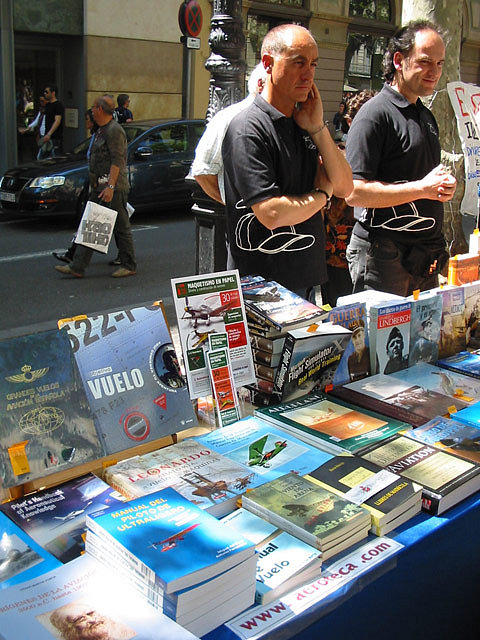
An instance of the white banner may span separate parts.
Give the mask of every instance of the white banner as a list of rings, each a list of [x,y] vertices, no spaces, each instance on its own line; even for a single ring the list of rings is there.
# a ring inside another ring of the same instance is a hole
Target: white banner
[[[92,249],[107,254],[117,215],[117,211],[103,206],[88,200],[76,234],[75,243],[83,245]]]
[[[250,608],[226,623],[227,627],[243,640],[254,640],[261,637],[266,633],[292,619],[301,612],[313,606],[349,582],[356,579],[368,570],[381,563],[401,550],[404,546],[392,538],[380,537],[370,541],[331,565],[313,582],[300,587],[269,604]]]
[[[478,215],[479,207],[478,191],[480,182],[480,87],[475,85],[461,82],[453,82],[446,84],[451,103],[457,118],[458,131],[461,142],[465,160],[465,193],[460,208],[461,212],[476,216]]]

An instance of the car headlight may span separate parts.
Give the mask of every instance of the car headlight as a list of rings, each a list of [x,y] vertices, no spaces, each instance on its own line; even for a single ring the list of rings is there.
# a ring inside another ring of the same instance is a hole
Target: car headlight
[[[65,176],[47,176],[45,177],[39,177],[35,178],[29,186],[33,188],[34,187],[42,188],[46,189],[57,186],[62,186],[65,182]]]

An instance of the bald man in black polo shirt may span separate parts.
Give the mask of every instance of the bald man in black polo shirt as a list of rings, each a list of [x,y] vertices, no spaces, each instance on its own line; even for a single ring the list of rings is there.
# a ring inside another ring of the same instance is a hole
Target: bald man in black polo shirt
[[[354,292],[370,288],[403,296],[410,295],[415,289],[426,290],[437,286],[439,272],[448,258],[443,233],[443,204],[453,198],[457,182],[440,163],[440,147],[437,124],[433,115],[419,99],[433,93],[441,75],[445,54],[445,46],[440,29],[429,21],[415,21],[402,28],[390,41],[383,64],[386,83],[381,92],[362,107],[353,121],[347,137],[346,154],[353,171],[354,189],[346,202],[355,208],[356,222],[346,254]]]
[[[344,198],[352,189],[351,170],[334,143],[323,119],[323,104],[313,78],[318,58],[318,48],[310,31],[298,25],[281,25],[267,33],[262,46],[262,62],[267,72],[267,79],[261,96],[257,96],[252,104],[233,119],[223,142],[222,155],[224,160],[227,226],[230,253],[228,267],[239,269],[241,275],[258,274],[277,281],[308,299],[316,286],[326,281],[324,226],[320,211],[329,201],[332,193]]]

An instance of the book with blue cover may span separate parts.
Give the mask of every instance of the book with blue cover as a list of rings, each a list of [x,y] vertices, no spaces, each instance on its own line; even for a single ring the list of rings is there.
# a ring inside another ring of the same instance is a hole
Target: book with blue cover
[[[4,514],[0,512],[0,590],[7,588],[43,574],[61,565],[57,559],[45,550]]]
[[[455,420],[465,424],[480,428],[480,402],[476,402],[476,403],[459,411],[454,414]]]
[[[93,474],[87,474],[51,488],[44,489],[2,504],[0,508],[4,513],[42,547],[63,563],[68,562],[84,553],[86,527],[85,520],[87,513],[106,509],[114,506],[119,507],[122,503],[121,496],[102,480]]]
[[[111,509],[106,512],[88,514],[86,519],[88,528],[128,556],[132,564],[143,567],[146,577],[161,585],[166,593],[172,593],[211,578],[243,561],[254,554],[254,545],[223,525],[214,517],[190,502],[172,488],[167,488],[129,502],[119,509]]]
[[[124,581],[116,579],[89,556],[84,555],[41,576],[0,591],[0,632],[2,640],[34,639],[39,640],[75,640],[88,638],[92,640],[158,640],[163,637],[172,640],[198,640],[197,637],[151,606]]]
[[[52,330],[1,340],[0,345],[0,480],[4,487],[12,487],[45,477],[57,472],[69,470],[79,465],[103,457],[103,449],[97,434],[91,412],[66,331]]]
[[[430,444],[478,464],[480,463],[480,425],[476,426],[472,426],[465,424],[454,418],[437,417],[419,427],[407,431],[405,435],[426,444]]]
[[[309,545],[298,538],[276,527],[267,521],[243,508],[241,508],[222,519],[222,522],[256,544],[257,554],[256,579],[256,602],[266,604],[299,585],[307,582],[320,574],[322,562],[321,555],[317,549]]]
[[[335,324],[339,324],[351,331],[351,338],[344,352],[333,377],[333,386],[364,378],[371,375],[368,327],[366,306],[365,302],[358,302],[345,305],[337,306],[330,311],[327,320]]]
[[[436,364],[440,367],[451,371],[475,378],[480,378],[480,350],[468,351],[463,350],[450,356],[438,360]]]
[[[189,396],[186,381],[182,375],[161,304],[119,310],[60,322],[70,337],[87,395],[106,454],[114,453],[161,438],[194,426],[197,422]]]
[[[303,476],[319,464],[330,459],[331,455],[311,444],[307,444],[277,427],[255,416],[250,416],[224,428],[196,437],[197,441],[257,474],[247,488],[253,488],[291,471]]]

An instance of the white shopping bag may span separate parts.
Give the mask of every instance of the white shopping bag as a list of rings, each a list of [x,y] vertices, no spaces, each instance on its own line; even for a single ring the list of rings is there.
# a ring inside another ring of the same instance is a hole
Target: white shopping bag
[[[78,228],[74,242],[105,254],[107,253],[111,239],[117,215],[116,211],[91,201],[88,201]]]

